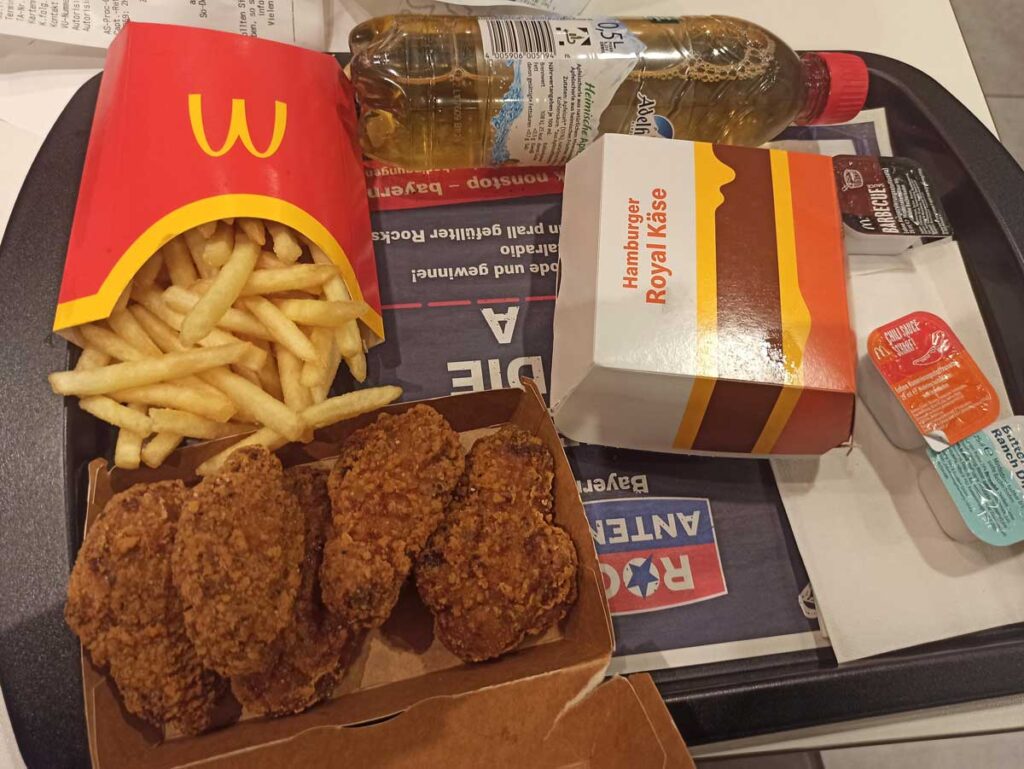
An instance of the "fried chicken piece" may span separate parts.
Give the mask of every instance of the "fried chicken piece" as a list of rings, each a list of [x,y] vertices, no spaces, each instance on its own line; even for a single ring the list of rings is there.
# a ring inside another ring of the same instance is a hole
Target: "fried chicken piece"
[[[414,560],[441,519],[465,463],[457,433],[437,411],[421,404],[399,415],[384,414],[350,438],[327,482],[332,505],[334,532],[325,545],[320,584],[325,605],[352,629],[371,629],[384,623],[394,606]]]
[[[225,683],[211,670],[204,669],[185,630],[182,604],[171,578],[171,552],[181,508],[189,492],[180,480],[152,484],[140,484],[113,496],[85,537],[70,578],[64,617],[98,666],[107,665],[128,710],[156,726],[170,725],[188,734],[198,734],[210,726],[215,704]]]
[[[280,460],[265,448],[253,445],[232,453],[219,473],[203,478],[184,505],[172,557],[174,580],[183,598],[186,629],[205,665],[227,677],[267,670],[276,657],[278,636],[291,621],[299,587],[304,538],[303,516],[294,494],[288,489]]]
[[[552,523],[553,459],[540,440],[517,427],[508,426],[475,442],[469,454],[466,469],[448,513],[417,561],[415,573],[418,592],[435,617],[435,634],[449,650],[466,661],[481,661],[499,656],[518,646],[526,638],[540,634],[563,618],[576,598],[577,552],[565,530]]]
[[[285,715],[299,712],[325,699],[331,692],[342,671],[348,632],[322,605],[318,581],[324,543],[330,529],[331,507],[327,489],[328,469],[306,466],[285,470],[286,481],[305,517],[305,554],[300,566],[301,581],[292,621],[279,636],[277,658],[267,671],[233,678],[231,684],[234,695],[249,711],[261,715]]]

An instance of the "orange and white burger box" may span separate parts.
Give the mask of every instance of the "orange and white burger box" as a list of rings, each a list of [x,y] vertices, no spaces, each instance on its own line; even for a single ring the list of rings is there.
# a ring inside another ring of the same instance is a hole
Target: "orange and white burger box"
[[[710,452],[745,455],[822,453],[850,439],[855,398],[855,351],[848,313],[841,220],[831,158],[814,155],[607,134],[567,165],[560,241],[561,271],[554,323],[551,401],[555,424],[564,435],[582,442],[655,451]]]

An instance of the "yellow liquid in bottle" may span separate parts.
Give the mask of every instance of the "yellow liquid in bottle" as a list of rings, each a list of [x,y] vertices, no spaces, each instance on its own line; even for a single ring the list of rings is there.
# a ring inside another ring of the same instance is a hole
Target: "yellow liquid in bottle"
[[[361,147],[369,157],[411,169],[474,167],[490,165],[493,134],[491,120],[501,108],[514,75],[507,62],[485,58],[478,21],[471,17],[433,16],[387,16],[368,21],[353,29],[351,73],[360,106]],[[600,119],[599,133],[655,133],[680,138],[755,146],[769,140],[790,123],[805,103],[804,74],[800,58],[779,39],[756,25],[726,17],[686,17],[672,20],[626,19],[623,23],[647,46],[633,70],[615,93]]]

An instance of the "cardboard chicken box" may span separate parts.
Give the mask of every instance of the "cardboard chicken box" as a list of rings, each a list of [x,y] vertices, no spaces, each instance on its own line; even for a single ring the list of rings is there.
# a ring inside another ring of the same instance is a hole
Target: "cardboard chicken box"
[[[218,756],[193,765],[205,769],[251,769],[255,767],[300,766],[304,769],[329,769],[340,765],[381,769],[425,769],[430,766],[463,769],[480,766],[531,769],[694,769],[694,764],[650,676],[644,674],[609,680],[572,702],[568,699],[578,683],[571,671],[559,671],[547,676],[516,682],[455,697],[440,697],[423,700],[395,718],[360,727],[309,728],[290,739]]]
[[[472,393],[427,400],[460,434],[464,447],[503,424],[512,423],[539,437],[554,459],[554,521],[570,535],[578,555],[577,599],[560,625],[498,660],[480,664],[463,663],[434,638],[432,616],[408,585],[389,620],[360,643],[331,699],[300,714],[283,718],[256,718],[239,711],[238,703],[224,702],[222,727],[197,737],[161,732],[125,712],[114,682],[83,653],[83,683],[90,745],[95,769],[168,769],[185,765],[278,766],[283,745],[311,751],[322,742],[352,747],[356,755],[380,755],[409,740],[406,727],[373,726],[380,739],[366,743],[364,738],[375,732],[342,728],[392,716],[423,702],[415,718],[400,717],[395,723],[417,723],[430,735],[429,724],[447,710],[457,709],[469,693],[527,681],[555,688],[540,697],[547,706],[555,706],[551,722],[564,705],[598,683],[604,675],[614,643],[601,574],[583,507],[559,438],[544,404],[532,382],[527,388]],[[231,442],[231,438],[179,449],[159,469],[109,470],[104,459],[91,463],[86,528],[98,516],[112,495],[137,483],[174,479],[195,482],[195,467]],[[287,445],[277,452],[285,466],[332,460],[345,437],[374,419],[378,411],[319,430],[311,443]],[[503,711],[493,711],[490,729],[505,721],[513,734],[524,716],[505,702]],[[380,410],[396,414],[413,404],[403,403]],[[413,744],[416,750],[429,750],[429,736],[424,745]],[[242,764],[230,757],[244,755]],[[533,726],[546,736],[539,722]]]
[[[845,442],[850,434],[854,406],[855,354],[848,314],[841,223],[830,157],[607,134],[567,165],[560,240],[561,276],[555,312],[551,399],[555,423],[563,434],[581,442],[657,451],[724,452],[734,454],[818,454]]]

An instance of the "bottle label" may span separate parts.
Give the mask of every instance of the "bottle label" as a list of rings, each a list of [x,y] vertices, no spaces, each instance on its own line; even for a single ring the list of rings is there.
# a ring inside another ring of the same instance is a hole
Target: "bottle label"
[[[971,532],[984,542],[995,545],[1008,545],[1024,540],[1024,433],[1024,417],[1012,416],[995,423],[940,453],[929,451],[929,457]]]
[[[622,22],[611,19],[585,20],[534,18],[480,18],[479,22],[485,59],[506,62],[513,72],[512,81],[502,98],[502,106],[491,120],[493,131],[491,162],[495,165],[514,163],[537,165],[561,165],[587,147],[597,137],[600,118],[619,87],[636,65],[644,47]]]
[[[637,91],[633,104],[634,115],[629,127],[629,134],[634,135],[673,139],[675,131],[674,125],[668,117],[658,113],[658,103],[654,97],[645,93],[642,87]]]
[[[992,423],[999,413],[999,397],[970,354],[945,322],[934,314],[918,311],[900,318],[872,331],[868,339],[868,351],[873,363],[916,425],[932,450],[940,452]]]

